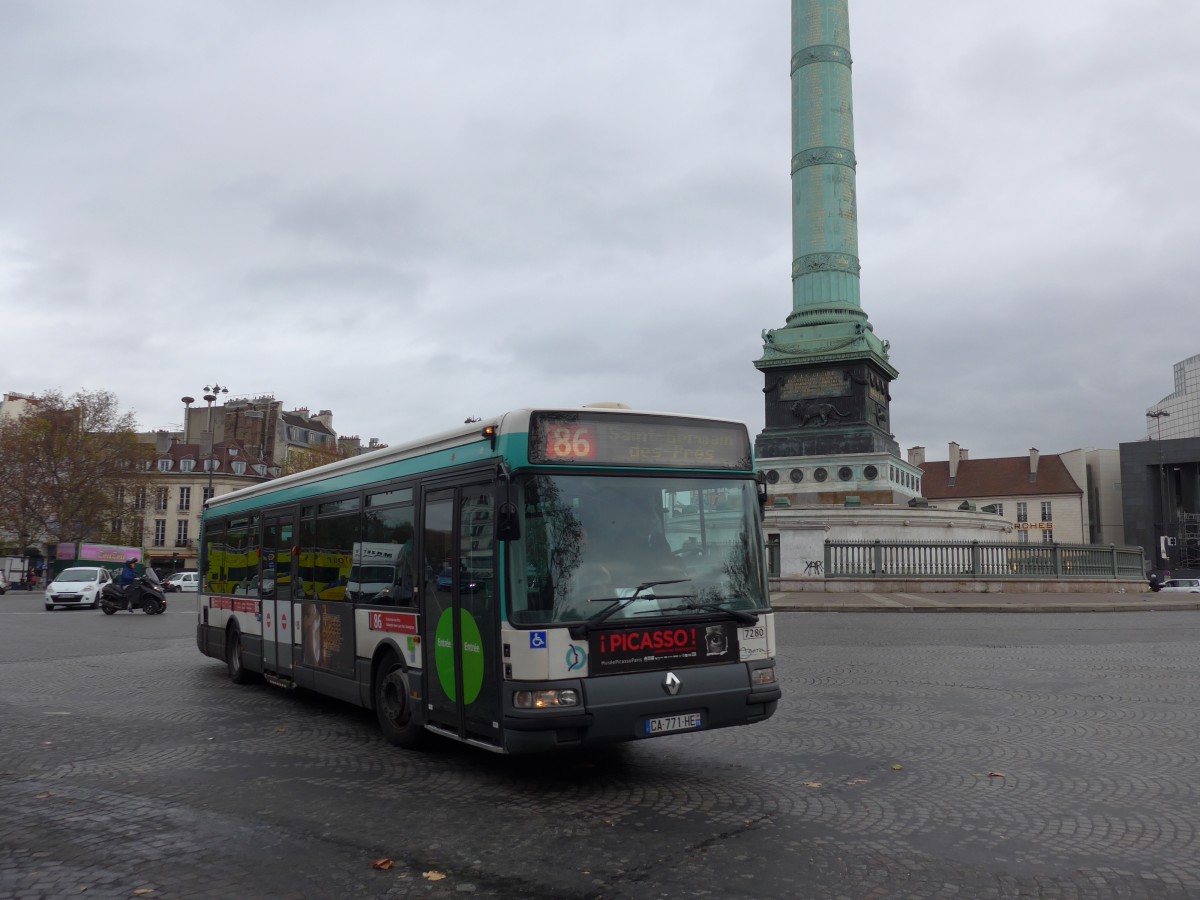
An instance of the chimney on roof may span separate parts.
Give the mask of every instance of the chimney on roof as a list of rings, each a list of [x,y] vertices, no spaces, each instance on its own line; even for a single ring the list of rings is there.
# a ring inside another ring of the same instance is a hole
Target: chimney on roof
[[[309,415],[309,411],[307,407],[301,407],[297,409],[297,414],[307,419]]]
[[[1030,458],[1030,464],[1029,483],[1036,483],[1039,461],[1039,451],[1035,448],[1031,448],[1029,452]]]
[[[156,452],[160,454],[165,454],[169,451],[174,442],[172,437],[165,430],[156,431]]]
[[[966,448],[960,448],[959,453],[960,461],[967,461],[969,454],[969,450]]]
[[[957,443],[953,441],[949,443],[949,457],[948,455],[949,467],[948,471],[949,479],[949,484],[953,486],[955,484],[960,458],[960,447]]]
[[[907,454],[907,459],[909,463],[915,466],[922,466],[925,462],[925,448],[921,446],[915,446],[908,449]]]

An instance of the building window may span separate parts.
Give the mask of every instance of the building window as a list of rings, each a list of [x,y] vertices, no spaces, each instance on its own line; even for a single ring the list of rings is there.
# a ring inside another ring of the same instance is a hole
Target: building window
[[[166,519],[156,519],[154,526],[153,546],[157,547],[161,547],[165,546],[166,540]]]
[[[1041,521],[1046,522],[1052,522],[1052,503],[1049,501],[1041,501]]]
[[[994,504],[996,514],[1000,516],[1004,516],[1004,504],[1000,503]]]
[[[1053,529],[1042,529],[1042,543],[1053,543]]]
[[[214,488],[207,486],[202,489],[202,494],[203,498],[202,503],[207,501],[211,499],[214,495]]]
[[[1017,502],[1017,522],[1028,522],[1028,504],[1025,502]]]
[[[1027,530],[1018,531],[1018,543],[1029,543],[1029,534]]]
[[[179,492],[179,511],[185,512],[190,510],[190,497],[191,487],[180,487]]]
[[[139,486],[136,491],[134,505],[135,509],[141,510],[145,510],[147,503],[147,490],[145,486]]]
[[[194,471],[195,465],[195,459],[183,459],[180,463],[180,468],[182,472],[187,473]]]
[[[232,463],[232,470],[235,475],[244,475],[246,471],[246,462],[238,460]]]
[[[158,470],[161,472],[169,472],[172,467],[172,460],[168,458],[158,460]]]
[[[165,487],[156,488],[156,502],[155,511],[163,512],[168,509],[169,493],[169,488]]]
[[[185,519],[180,519],[177,523],[177,530],[176,547],[186,547],[188,542],[189,520]]]

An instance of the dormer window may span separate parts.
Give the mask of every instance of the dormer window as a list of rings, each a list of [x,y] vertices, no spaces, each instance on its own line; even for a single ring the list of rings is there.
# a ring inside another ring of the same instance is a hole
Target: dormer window
[[[167,472],[171,471],[173,462],[170,458],[158,459],[158,471],[163,472]]]
[[[238,455],[238,449],[233,447],[228,448],[228,453],[230,457],[234,457]]]
[[[273,477],[279,477],[281,473],[281,467],[276,466],[272,466],[269,470],[270,475]]]
[[[195,459],[184,459],[180,461],[180,468],[181,472],[188,473],[194,471],[195,465]]]
[[[256,464],[252,467],[255,474],[261,476],[265,476],[267,473],[267,467],[262,464]]]
[[[244,475],[246,471],[246,463],[243,461],[236,461],[232,463],[232,470],[235,475]]]
[[[206,472],[214,472],[218,470],[220,466],[219,461],[213,458],[205,459],[205,466],[204,468]]]

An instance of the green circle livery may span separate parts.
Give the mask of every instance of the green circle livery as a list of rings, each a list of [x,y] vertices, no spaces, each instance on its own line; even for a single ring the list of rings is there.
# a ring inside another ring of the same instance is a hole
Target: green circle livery
[[[484,654],[482,638],[477,623],[467,610],[460,610],[459,622],[462,641],[461,656],[463,673],[464,703],[470,705],[477,699],[482,686],[484,673]],[[439,682],[446,696],[452,701],[457,701],[454,672],[453,609],[443,612],[438,622],[435,635],[435,661]]]

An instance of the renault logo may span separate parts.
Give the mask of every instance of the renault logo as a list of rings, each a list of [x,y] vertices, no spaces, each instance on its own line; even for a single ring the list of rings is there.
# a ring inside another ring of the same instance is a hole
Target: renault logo
[[[664,690],[672,696],[677,695],[681,688],[681,680],[672,672],[668,672],[663,683]]]

